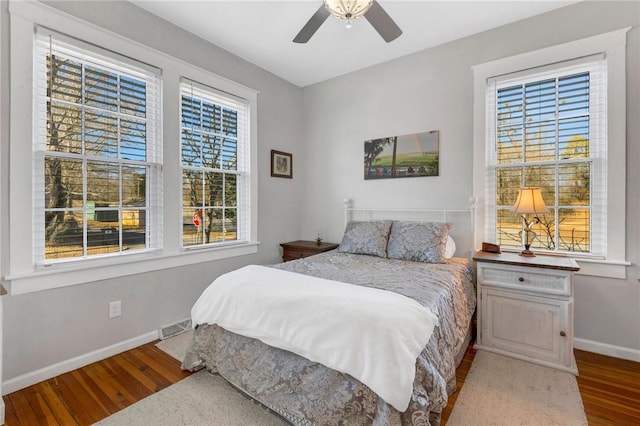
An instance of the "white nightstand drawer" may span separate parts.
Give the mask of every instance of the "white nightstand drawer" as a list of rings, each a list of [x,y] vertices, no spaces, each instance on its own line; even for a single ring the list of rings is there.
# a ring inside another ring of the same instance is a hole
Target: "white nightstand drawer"
[[[478,269],[478,280],[481,281],[486,285],[492,285],[517,289],[534,291],[538,293],[544,293],[562,295],[571,295],[571,275],[563,271],[544,270],[546,272],[532,272],[532,268],[522,268],[516,267],[502,268],[497,266],[481,264]]]

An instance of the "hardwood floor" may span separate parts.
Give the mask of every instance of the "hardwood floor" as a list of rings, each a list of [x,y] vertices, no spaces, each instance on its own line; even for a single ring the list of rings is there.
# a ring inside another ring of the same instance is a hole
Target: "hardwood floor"
[[[89,425],[118,411],[186,377],[191,373],[181,371],[179,362],[155,347],[154,342],[4,396],[6,407],[5,426],[29,425]],[[640,363],[627,361],[577,350],[575,351],[579,372],[578,383],[588,419],[590,425],[640,425]],[[458,389],[462,388],[476,351],[470,346],[457,372]],[[451,396],[442,416],[443,426],[449,417],[459,392]]]
[[[148,396],[169,386],[191,374],[181,370],[179,362],[155,346],[156,341],[45,381],[13,393],[4,396],[5,406],[5,426],[28,425],[90,425]]]
[[[640,425],[640,363],[605,356],[589,352],[574,350],[580,375],[577,379],[589,425]]]

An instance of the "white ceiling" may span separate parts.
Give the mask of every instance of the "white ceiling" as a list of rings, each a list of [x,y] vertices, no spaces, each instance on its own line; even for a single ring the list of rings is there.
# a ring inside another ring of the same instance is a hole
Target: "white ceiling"
[[[350,30],[344,27],[344,23],[331,15],[306,45],[291,42],[293,38],[313,14],[322,4],[322,0],[276,1],[216,0],[203,1],[130,0],[136,5],[296,85],[302,87],[480,32],[571,4],[577,0],[559,1],[546,0],[482,1],[434,1],[378,0],[382,6],[404,32],[399,38],[387,45],[365,19],[358,19]]]

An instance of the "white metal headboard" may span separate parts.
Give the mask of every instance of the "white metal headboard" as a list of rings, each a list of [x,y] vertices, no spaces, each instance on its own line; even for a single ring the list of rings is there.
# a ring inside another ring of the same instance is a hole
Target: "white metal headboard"
[[[456,243],[456,256],[461,257],[472,257],[476,250],[475,245],[475,214],[477,206],[477,198],[471,197],[469,201],[471,205],[466,209],[404,209],[382,208],[353,208],[352,203],[350,199],[344,199],[344,222],[345,226],[351,221],[394,220],[400,220],[418,222],[439,222],[451,224],[450,234]]]

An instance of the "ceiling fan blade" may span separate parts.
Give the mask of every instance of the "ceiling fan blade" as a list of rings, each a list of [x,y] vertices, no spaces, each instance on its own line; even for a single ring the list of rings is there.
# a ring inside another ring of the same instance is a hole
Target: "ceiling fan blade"
[[[364,16],[385,41],[388,43],[396,39],[402,34],[402,30],[398,26],[377,1],[374,0],[369,10],[365,14]]]
[[[293,40],[293,42],[298,43],[306,43],[310,39],[329,16],[330,12],[326,10],[323,4],[314,14],[296,36]]]

